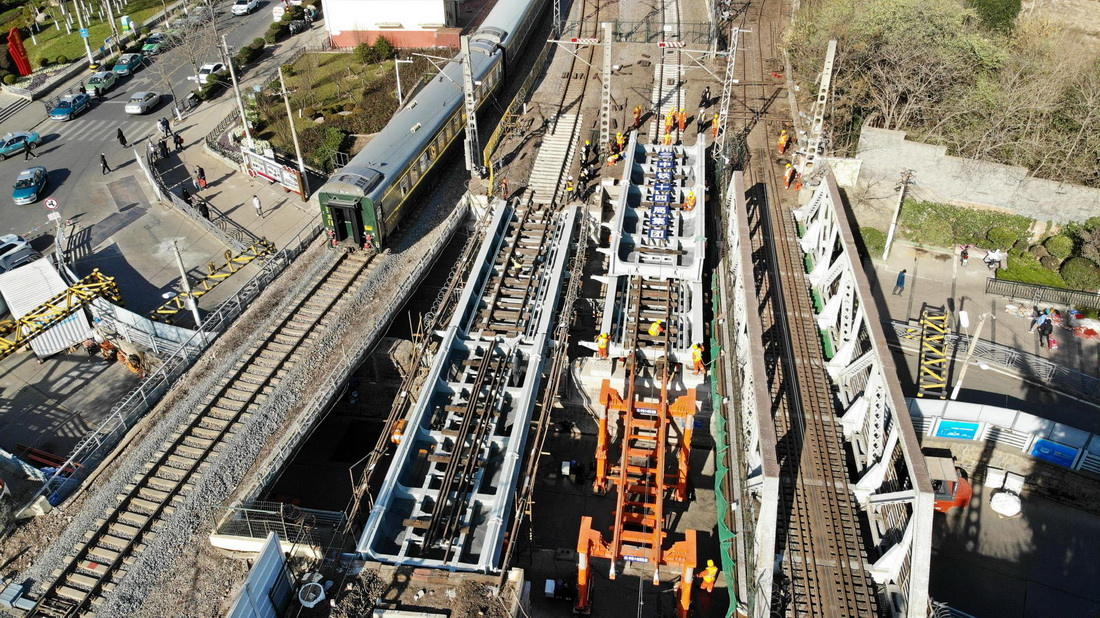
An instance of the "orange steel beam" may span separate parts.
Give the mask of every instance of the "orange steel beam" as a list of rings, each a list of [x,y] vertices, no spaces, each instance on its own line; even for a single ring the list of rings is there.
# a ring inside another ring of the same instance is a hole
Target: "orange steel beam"
[[[628,377],[628,392],[624,400],[625,407],[624,432],[621,442],[620,469],[612,540],[610,548],[613,556],[617,557],[622,555],[623,532],[623,522],[625,517],[626,497],[629,490],[628,485],[631,471],[630,458],[630,443],[632,438],[636,395],[636,362],[631,362]],[[609,578],[615,580],[616,570],[615,560],[612,561]]]

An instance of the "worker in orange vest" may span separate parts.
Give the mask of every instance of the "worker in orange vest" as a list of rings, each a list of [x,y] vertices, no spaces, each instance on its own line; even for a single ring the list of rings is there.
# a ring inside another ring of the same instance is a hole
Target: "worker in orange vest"
[[[701,590],[708,592],[712,592],[716,581],[719,570],[715,565],[713,560],[707,560],[707,566],[702,573],[702,579]]]
[[[671,133],[672,130],[675,124],[675,119],[674,112],[670,110],[666,114],[664,122],[665,129],[665,133]]]
[[[648,334],[653,337],[657,337],[663,335],[665,331],[664,320],[658,319],[651,324],[648,330]]]
[[[662,141],[663,145],[667,146],[671,146],[673,143],[673,138],[671,134],[672,133],[666,133],[664,136]]]
[[[612,153],[608,158],[606,163],[608,167],[614,167],[617,163],[622,157],[622,155],[617,153]]]
[[[638,130],[640,126],[643,113],[643,109],[641,105],[637,105],[633,110],[634,118],[634,124],[633,126],[635,130]]]
[[[694,375],[705,374],[705,367],[703,361],[703,350],[701,344],[693,344],[691,351],[694,370],[693,371]]]
[[[678,129],[682,132],[686,130],[686,128],[688,117],[685,108],[680,108],[678,118]]]
[[[610,338],[607,333],[602,333],[597,337],[598,355],[600,359],[607,359],[609,356],[609,342]]]
[[[712,139],[716,139],[718,137],[719,129],[719,115],[716,113],[713,118],[712,123]]]
[[[786,166],[784,175],[785,187],[786,189],[790,189],[794,181],[796,174],[796,170],[789,162]]]
[[[616,143],[618,152],[622,152],[625,148],[625,137],[622,132],[618,132],[616,136]]]
[[[778,144],[778,151],[781,155],[785,153],[790,143],[790,136],[785,128],[781,133],[778,139],[777,146]]]
[[[694,209],[696,205],[696,196],[694,190],[689,190],[687,195],[683,204],[683,210],[690,211]]]

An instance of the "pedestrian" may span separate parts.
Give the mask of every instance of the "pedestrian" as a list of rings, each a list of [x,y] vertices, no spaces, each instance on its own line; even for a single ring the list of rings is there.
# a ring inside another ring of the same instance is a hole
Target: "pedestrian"
[[[184,186],[180,192],[180,196],[183,202],[189,206],[193,206],[191,195],[189,191]]]
[[[1050,336],[1053,331],[1053,323],[1049,320],[1047,320],[1038,326],[1038,338],[1040,347],[1047,347],[1050,343]]]
[[[158,146],[159,156],[162,159],[167,159],[169,154],[168,144],[166,139],[161,139],[158,143],[157,148]]]
[[[184,141],[180,133],[176,131],[172,137],[175,148],[177,153],[181,151],[183,147]]]
[[[197,186],[201,189],[205,189],[207,186],[207,182],[204,169],[200,166],[196,168],[196,182]]]
[[[713,560],[707,560],[707,566],[702,573],[702,580],[701,589],[706,592],[712,592],[716,581],[719,570],[715,565]]]
[[[253,205],[256,210],[257,214],[260,218],[264,217],[262,210],[261,202],[257,195],[252,195],[252,201]]]
[[[705,108],[709,107],[710,103],[710,89],[708,85],[704,89],[701,95],[699,104],[700,108]]]
[[[147,160],[151,166],[155,164],[157,160],[157,150],[151,139],[147,144]]]
[[[895,286],[893,292],[894,295],[901,295],[904,291],[906,280],[906,270],[904,269],[899,272],[897,277]]]
[[[87,94],[87,90],[82,81],[79,88],[79,92],[82,94]]]
[[[1044,311],[1038,312],[1037,308],[1034,308],[1037,313],[1036,317],[1032,321],[1029,332],[1034,332],[1038,329],[1043,325],[1049,321],[1049,315]]]
[[[101,153],[101,174],[105,175],[113,170],[109,166],[106,158],[105,153]]]
[[[101,102],[103,98],[102,93],[99,87],[97,86],[93,88],[93,95],[97,100]]]
[[[210,219],[210,215],[208,206],[204,200],[200,198],[197,208],[198,208],[199,212],[204,218],[208,220]]]
[[[127,147],[127,141],[124,135],[123,130],[119,127],[116,133],[116,137],[118,141],[123,148]]]
[[[32,146],[29,142],[24,142],[24,160],[29,160],[27,159],[33,158],[37,159],[37,155],[32,151]]]

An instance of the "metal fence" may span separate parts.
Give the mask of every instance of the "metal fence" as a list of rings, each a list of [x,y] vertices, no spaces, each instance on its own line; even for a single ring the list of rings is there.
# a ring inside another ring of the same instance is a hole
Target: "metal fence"
[[[1024,299],[1036,304],[1041,303],[1059,305],[1069,307],[1100,308],[1100,294],[1076,290],[998,279],[991,277],[987,279],[986,293],[1009,298]]]
[[[34,498],[45,494],[52,505],[57,506],[73,492],[103,460],[137,421],[156,405],[160,399],[198,359],[206,348],[235,321],[262,292],[267,289],[277,276],[320,235],[323,229],[318,216],[312,220],[283,248],[262,263],[260,272],[203,320],[201,330],[181,345],[154,371],[146,376],[142,383],[114,405],[108,415],[95,430],[83,437],[72,450],[65,463],[54,472]]]
[[[1100,378],[1071,369],[1043,357],[986,340],[978,339],[973,356],[977,361],[985,361],[1014,369],[1027,379],[1037,381],[1068,394],[1089,401],[1100,402]],[[903,339],[919,341],[921,329],[905,322],[891,321],[885,323],[887,329],[891,327],[898,338],[898,344]],[[961,346],[961,349],[968,349],[970,344],[970,336],[958,333],[948,333],[945,338],[948,349]]]
[[[221,137],[231,126],[238,124],[241,120],[239,109],[235,108],[205,137],[206,146],[216,153],[224,157],[233,161],[239,165],[243,164],[243,156],[239,149],[232,148],[228,148],[220,144]]]
[[[227,512],[218,518],[219,523],[214,534],[221,535],[254,538],[266,538],[269,533],[274,532],[289,543],[312,545],[317,545],[319,540],[316,536],[317,532],[328,531],[324,536],[329,536],[344,525],[347,516],[341,511],[329,511],[305,508],[290,504],[278,502],[250,502],[216,507]]]

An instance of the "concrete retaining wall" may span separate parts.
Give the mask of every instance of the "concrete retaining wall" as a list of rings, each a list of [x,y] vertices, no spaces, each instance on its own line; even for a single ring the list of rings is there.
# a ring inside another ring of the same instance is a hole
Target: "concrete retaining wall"
[[[896,189],[902,169],[913,169],[915,178],[909,193],[912,198],[970,207],[994,209],[1057,223],[1081,221],[1100,213],[1100,190],[1072,184],[1039,179],[1030,176],[1026,168],[948,156],[946,147],[905,140],[906,132],[863,127],[856,157],[862,163],[858,176],[859,185],[866,190],[865,199],[874,205],[892,203],[897,197]]]

